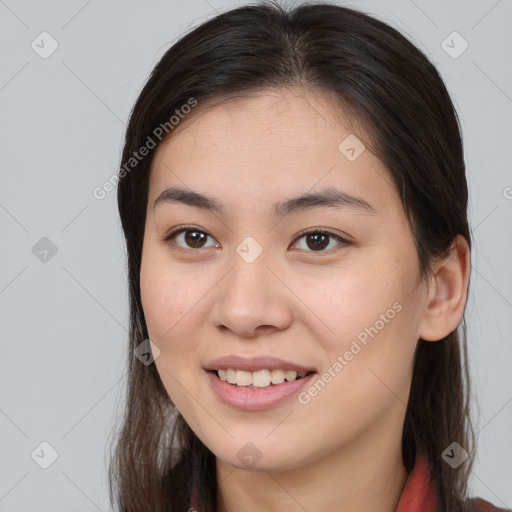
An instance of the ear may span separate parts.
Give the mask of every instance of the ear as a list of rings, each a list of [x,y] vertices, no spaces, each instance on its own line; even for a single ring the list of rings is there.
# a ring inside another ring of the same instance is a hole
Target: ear
[[[431,279],[424,314],[419,329],[419,338],[428,341],[437,341],[442,339],[457,328],[462,318],[466,302],[471,264],[469,247],[464,237],[459,235],[453,240],[449,255],[438,261],[435,266],[433,275]]]

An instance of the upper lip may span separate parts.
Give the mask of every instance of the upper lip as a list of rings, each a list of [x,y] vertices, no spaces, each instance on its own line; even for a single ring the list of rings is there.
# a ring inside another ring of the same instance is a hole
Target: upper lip
[[[301,372],[312,372],[316,371],[314,368],[295,363],[278,358],[269,356],[247,357],[243,357],[235,355],[228,355],[210,361],[204,368],[209,371],[224,369],[234,369],[254,372],[263,369],[280,369],[288,371],[295,370]]]

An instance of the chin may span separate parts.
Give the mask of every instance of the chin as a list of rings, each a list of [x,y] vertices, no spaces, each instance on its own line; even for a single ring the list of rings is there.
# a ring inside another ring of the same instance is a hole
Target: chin
[[[276,451],[275,446],[265,445],[264,440],[258,441],[247,440],[246,442],[236,443],[227,447],[225,446],[218,450],[211,450],[217,458],[225,464],[240,470],[253,471],[274,471],[274,472],[291,470],[299,467],[303,462],[297,458],[297,454],[301,451],[299,447],[295,449],[288,445],[285,451]]]

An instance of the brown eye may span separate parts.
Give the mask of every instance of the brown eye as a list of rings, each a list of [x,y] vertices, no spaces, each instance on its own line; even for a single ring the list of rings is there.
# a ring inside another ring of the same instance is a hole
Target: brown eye
[[[185,235],[184,238],[186,243],[190,246],[194,248],[200,248],[202,247],[207,236],[204,232],[196,231],[184,231]]]
[[[320,233],[312,233],[307,235],[306,236],[307,244],[309,248],[316,250],[321,250],[328,246],[329,239],[329,235],[324,234]]]
[[[165,237],[164,241],[168,243],[174,243],[185,249],[200,249],[210,247],[211,246],[204,245],[209,236],[206,232],[192,227],[183,227],[175,230]]]
[[[322,231],[317,229],[317,230],[303,232],[297,239],[298,240],[304,239],[306,241],[305,246],[297,248],[303,249],[309,252],[328,252],[324,250],[328,246],[330,251],[333,247],[329,247],[330,243],[334,238],[338,243],[334,246],[345,245],[349,243],[347,241],[338,235],[327,231]]]

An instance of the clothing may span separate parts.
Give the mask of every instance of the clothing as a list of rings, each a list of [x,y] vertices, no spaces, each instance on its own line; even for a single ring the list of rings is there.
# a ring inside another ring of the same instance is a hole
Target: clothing
[[[407,479],[397,507],[396,512],[437,512],[439,504],[435,483],[430,478],[430,470],[427,461],[418,455],[415,465],[412,470]],[[479,498],[474,498],[466,502],[465,507],[465,512],[512,512],[512,510],[508,509],[498,508],[486,501]],[[190,512],[200,512],[194,494],[191,501]]]
[[[428,464],[425,459],[421,457],[417,457],[415,465],[408,477],[399,501],[396,512],[438,512],[439,503],[435,484],[430,478],[430,470]],[[512,512],[510,509],[498,508],[486,501],[479,498],[469,499],[465,504],[465,512]]]

